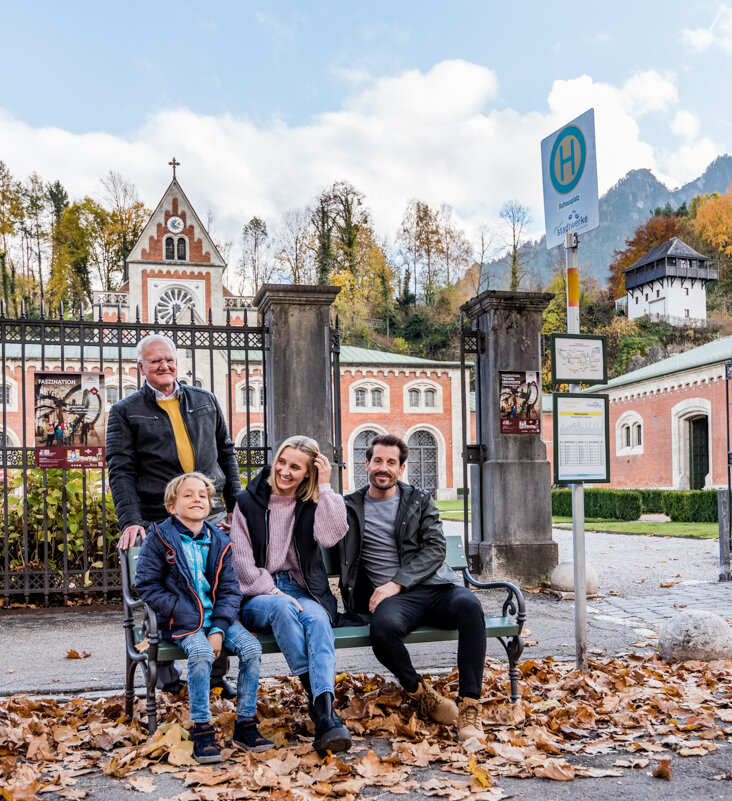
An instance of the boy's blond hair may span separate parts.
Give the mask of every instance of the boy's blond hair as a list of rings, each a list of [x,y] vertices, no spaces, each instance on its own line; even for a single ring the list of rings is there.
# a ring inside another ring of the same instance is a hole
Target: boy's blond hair
[[[209,477],[199,472],[191,472],[177,476],[168,483],[165,490],[164,499],[164,503],[167,510],[172,506],[174,507],[177,501],[182,483],[187,479],[192,478],[197,479],[203,483],[206,488],[209,502],[209,510],[212,505],[212,501],[216,491],[215,486]]]

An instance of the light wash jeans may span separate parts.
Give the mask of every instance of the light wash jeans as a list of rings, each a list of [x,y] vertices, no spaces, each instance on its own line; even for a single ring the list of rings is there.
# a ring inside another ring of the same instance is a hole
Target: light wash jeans
[[[308,672],[314,698],[325,692],[334,693],[335,666],[334,637],[328,614],[320,604],[311,598],[303,588],[292,579],[288,571],[273,574],[274,583],[286,595],[258,595],[244,602],[241,613],[242,623],[253,631],[273,634],[293,674],[297,676]],[[304,610],[300,613],[291,599],[287,595],[297,599]]]
[[[228,629],[224,638],[224,645],[239,657],[239,668],[237,684],[237,720],[252,718],[256,713],[256,705],[262,649],[258,640],[237,621],[234,621]],[[214,653],[204,630],[200,630],[181,639],[178,643],[188,656],[188,685],[190,718],[193,723],[208,723],[211,719],[209,701],[210,679],[211,667],[214,661]]]

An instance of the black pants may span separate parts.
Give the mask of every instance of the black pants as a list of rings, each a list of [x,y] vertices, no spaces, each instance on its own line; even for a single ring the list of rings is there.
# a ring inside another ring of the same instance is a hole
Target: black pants
[[[486,639],[484,615],[480,602],[470,589],[453,585],[419,586],[386,599],[379,604],[371,620],[370,635],[373,651],[378,660],[393,673],[406,689],[413,690],[420,678],[413,666],[403,638],[421,625],[447,629],[457,629],[459,633],[458,646],[459,693],[461,697],[480,698],[486,648]]]

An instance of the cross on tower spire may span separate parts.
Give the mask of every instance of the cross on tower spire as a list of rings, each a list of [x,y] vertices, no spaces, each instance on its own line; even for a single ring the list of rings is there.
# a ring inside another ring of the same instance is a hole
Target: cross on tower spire
[[[176,159],[174,155],[172,161],[168,162],[169,165],[172,166],[173,170],[173,177],[175,180],[176,174],[176,167],[181,165],[180,164]]]

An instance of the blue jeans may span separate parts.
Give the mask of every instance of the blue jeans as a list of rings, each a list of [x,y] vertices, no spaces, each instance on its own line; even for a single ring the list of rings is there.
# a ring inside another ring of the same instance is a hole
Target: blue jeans
[[[256,713],[256,705],[262,648],[258,640],[237,621],[234,621],[228,629],[224,638],[224,645],[239,657],[239,668],[237,686],[237,719],[252,718]],[[204,630],[200,630],[181,639],[178,643],[188,656],[188,685],[190,718],[193,723],[206,723],[211,720],[209,697],[211,667],[214,661],[214,652]]]
[[[334,693],[335,664],[334,637],[328,614],[318,602],[312,599],[302,587],[293,580],[288,572],[278,572],[273,575],[274,583],[286,595],[258,595],[244,602],[241,613],[241,620],[250,630],[265,633],[273,633],[292,673],[297,676],[308,672],[314,697],[326,692]],[[296,598],[304,610],[300,613],[291,598]]]

